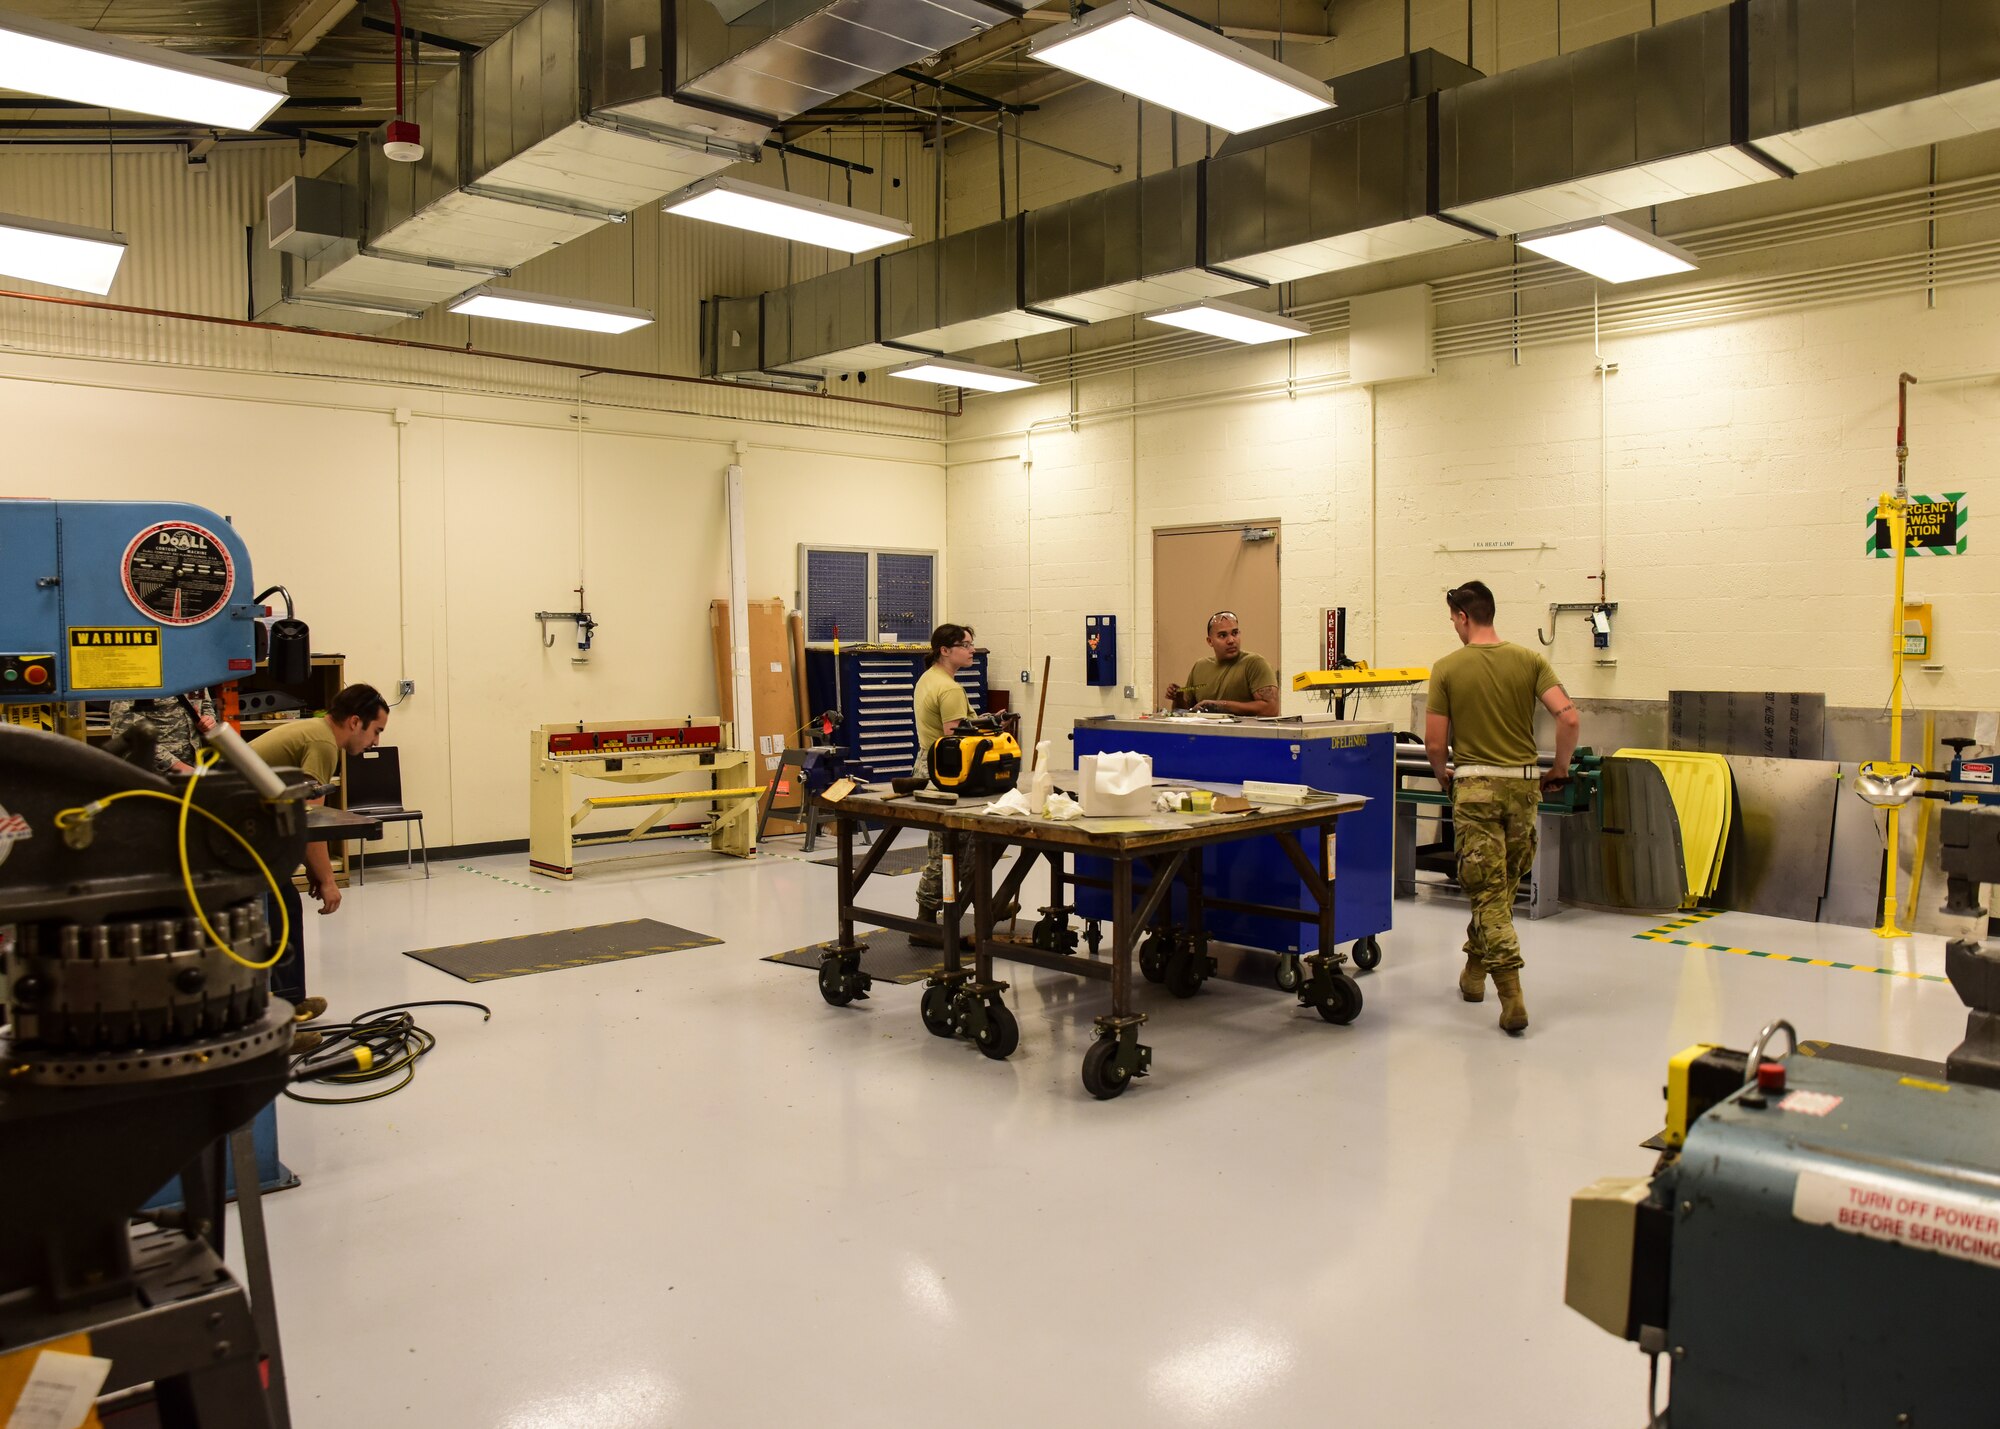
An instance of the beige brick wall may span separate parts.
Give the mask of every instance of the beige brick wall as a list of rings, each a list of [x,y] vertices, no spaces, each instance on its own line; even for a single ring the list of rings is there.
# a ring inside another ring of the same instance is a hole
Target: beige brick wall
[[[1281,673],[1316,666],[1320,608],[1349,606],[1352,654],[1387,665],[1429,663],[1451,646],[1440,592],[1475,575],[1497,590],[1503,635],[1530,643],[1551,602],[1592,600],[1599,563],[1599,380],[1589,342],[1442,363],[1438,377],[1368,390],[1332,384],[1286,397],[1284,351],[1240,352],[973,402],[952,429],[948,512],[952,617],[976,624],[997,672],[1032,710],[1017,674],[1054,655],[1049,728],[1063,732],[1075,716],[1140,707],[1082,683],[1083,614],[1107,610],[1120,616],[1121,677],[1145,691],[1151,678],[1151,531],[1192,522],[1277,519],[1283,526]],[[1888,697],[1891,564],[1863,557],[1865,505],[1893,480],[1896,373],[1940,376],[2000,367],[2000,284],[1947,290],[1932,311],[1918,294],[1606,341],[1605,356],[1619,365],[1606,394],[1609,596],[1620,604],[1609,665],[1599,665],[1580,616],[1566,616],[1550,654],[1574,694],[1654,698],[1685,687],[1820,690],[1832,704],[1877,707]],[[1910,479],[1914,491],[1967,490],[1973,516],[1967,557],[1911,561],[1909,597],[1935,602],[1941,674],[1907,671],[1912,704],[1959,708],[2000,706],[2000,537],[1981,535],[1995,496],[1987,475],[2000,434],[2000,380],[1913,389]],[[1343,370],[1344,336],[1301,343],[1299,379]],[[1453,555],[1438,547],[1517,540],[1517,551]],[[1276,394],[1216,395],[1275,381]],[[1371,512],[1371,405],[1376,492]],[[1287,692],[1288,711],[1312,707]]]

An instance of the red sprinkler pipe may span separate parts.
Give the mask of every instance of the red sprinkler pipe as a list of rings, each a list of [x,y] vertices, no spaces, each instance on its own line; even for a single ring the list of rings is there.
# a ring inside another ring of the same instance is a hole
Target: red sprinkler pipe
[[[395,31],[394,40],[396,100],[396,114],[399,119],[405,117],[404,100],[404,83],[403,50],[404,31],[399,0],[390,0]]]

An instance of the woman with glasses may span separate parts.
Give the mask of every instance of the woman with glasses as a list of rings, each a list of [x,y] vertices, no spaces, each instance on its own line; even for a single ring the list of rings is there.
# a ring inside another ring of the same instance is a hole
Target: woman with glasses
[[[954,732],[960,721],[972,718],[969,700],[956,674],[973,663],[975,651],[972,628],[948,622],[935,628],[930,637],[930,663],[917,683],[914,699],[914,712],[919,746],[912,775],[927,778],[931,751],[938,740]],[[943,838],[934,832],[927,840],[928,857],[921,874],[917,894],[919,919],[936,923],[943,898],[942,883]],[[913,935],[912,941],[924,946],[942,946],[941,934]]]

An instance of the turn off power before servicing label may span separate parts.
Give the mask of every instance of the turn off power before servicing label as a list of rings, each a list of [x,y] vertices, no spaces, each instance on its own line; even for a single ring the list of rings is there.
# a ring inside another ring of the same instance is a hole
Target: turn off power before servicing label
[[[1810,1171],[1800,1173],[1794,1194],[1793,1215],[1800,1221],[1949,1256],[2000,1269],[2000,1209],[1992,1198],[1941,1190],[1926,1184],[1892,1178],[1829,1174]]]

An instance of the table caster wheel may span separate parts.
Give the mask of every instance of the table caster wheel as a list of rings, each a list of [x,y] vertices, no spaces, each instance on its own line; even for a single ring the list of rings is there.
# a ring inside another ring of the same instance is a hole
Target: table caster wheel
[[[1039,949],[1052,952],[1057,950],[1059,937],[1067,920],[1052,910],[1046,910],[1034,926],[1031,936],[1032,945]]]
[[[829,957],[822,960],[818,975],[819,989],[824,1000],[832,1006],[845,1006],[859,998],[866,998],[873,979],[859,970],[859,955],[845,957]]]
[[[996,997],[986,1004],[984,1021],[974,1040],[980,1051],[989,1058],[999,1060],[1007,1058],[1017,1049],[1019,1041],[1019,1029],[1017,1020],[1008,1007]]]
[[[942,1038],[950,1038],[957,1035],[951,1012],[956,989],[942,984],[936,984],[926,988],[920,1003],[920,1013],[924,1027],[933,1035]]]
[[[1178,998],[1189,998],[1200,992],[1211,969],[1211,959],[1207,956],[1205,944],[1197,944],[1190,938],[1183,937],[1177,941],[1167,958],[1164,970],[1164,981],[1170,993]]]
[[[1145,936],[1140,945],[1139,962],[1142,974],[1149,982],[1158,983],[1165,981],[1168,958],[1173,946],[1173,940],[1170,934],[1164,930],[1156,929]]]
[[[1087,920],[1083,937],[1092,957],[1097,957],[1100,952],[1102,937],[1102,929],[1100,921],[1095,919]]]
[[[1381,964],[1381,950],[1377,938],[1372,935],[1358,940],[1352,945],[1350,956],[1355,965],[1362,970],[1371,971]]]
[[[1281,990],[1289,993],[1298,991],[1303,979],[1303,971],[1300,956],[1292,952],[1278,955],[1274,977],[1276,986]]]
[[[1329,995],[1315,1004],[1320,1015],[1329,1022],[1342,1025],[1350,1023],[1360,1014],[1363,1006],[1363,994],[1357,982],[1349,975],[1343,972],[1331,978]]]
[[[1082,1066],[1082,1079],[1084,1087],[1093,1097],[1101,1100],[1115,1098],[1124,1092],[1131,1082],[1131,1073],[1118,1061],[1119,1043],[1115,1036],[1106,1036],[1098,1039],[1085,1054]]]

